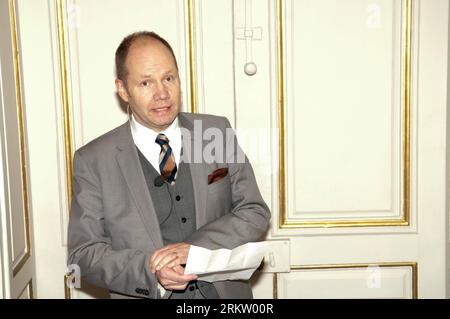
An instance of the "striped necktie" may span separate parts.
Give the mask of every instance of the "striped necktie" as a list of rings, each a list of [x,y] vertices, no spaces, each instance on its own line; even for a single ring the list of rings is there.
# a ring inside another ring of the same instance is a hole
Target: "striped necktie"
[[[174,155],[173,154],[172,149],[169,144],[169,139],[165,135],[161,133],[156,138],[155,142],[160,145],[161,149],[159,157],[159,166],[161,175],[169,184],[174,185],[177,174],[177,168]]]

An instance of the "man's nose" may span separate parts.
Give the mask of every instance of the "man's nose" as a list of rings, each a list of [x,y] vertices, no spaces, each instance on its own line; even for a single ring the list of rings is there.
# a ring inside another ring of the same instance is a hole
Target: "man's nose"
[[[167,88],[164,84],[165,83],[158,83],[156,87],[155,96],[154,94],[155,99],[159,100],[163,100],[168,98],[169,96],[169,92]]]

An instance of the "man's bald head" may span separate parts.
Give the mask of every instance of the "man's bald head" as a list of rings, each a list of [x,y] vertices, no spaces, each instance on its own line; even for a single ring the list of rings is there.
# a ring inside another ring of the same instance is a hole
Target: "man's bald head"
[[[168,48],[173,58],[175,64],[178,70],[177,61],[172,48],[168,42],[163,38],[154,32],[146,31],[139,31],[131,34],[124,38],[117,49],[115,54],[116,74],[117,78],[125,83],[127,78],[128,72],[126,65],[126,60],[130,49],[133,44],[140,41],[150,40],[151,41],[157,41],[161,43]]]

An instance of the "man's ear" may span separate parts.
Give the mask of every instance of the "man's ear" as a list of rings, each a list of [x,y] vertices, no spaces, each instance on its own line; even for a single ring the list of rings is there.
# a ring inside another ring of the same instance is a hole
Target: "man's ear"
[[[116,79],[115,82],[116,88],[119,95],[124,101],[128,103],[129,99],[128,93],[126,89],[125,85],[123,81],[119,79]]]

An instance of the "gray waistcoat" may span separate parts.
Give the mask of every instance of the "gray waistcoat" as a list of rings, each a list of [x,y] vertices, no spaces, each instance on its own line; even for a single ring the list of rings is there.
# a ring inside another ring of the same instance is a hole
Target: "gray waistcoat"
[[[151,196],[160,226],[161,233],[164,245],[181,242],[185,241],[196,229],[196,220],[194,196],[191,173],[188,164],[182,162],[179,166],[176,182],[174,186],[165,183],[161,186],[155,186],[155,179],[160,175],[138,149],[139,157],[148,188]],[[202,295],[206,298],[219,298],[213,285],[206,282],[199,281],[190,283],[184,292],[180,292],[174,291],[171,296],[172,299],[177,298],[187,299],[194,298],[196,285],[200,290]]]
[[[181,163],[178,168],[178,174],[174,187],[166,183],[158,187],[154,183],[159,174],[143,155],[139,151],[139,156],[144,174],[158,219],[160,225],[161,233],[164,245],[182,242],[196,230],[196,222],[194,196],[192,188],[192,180],[189,167],[187,163]]]

